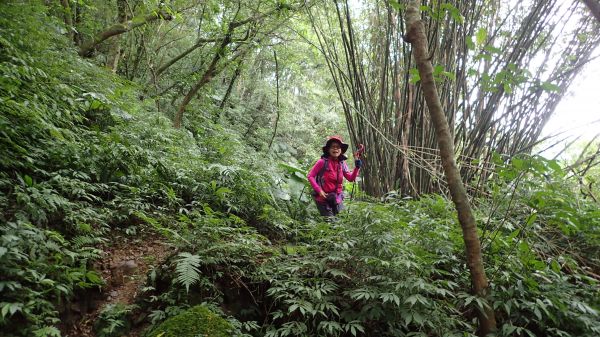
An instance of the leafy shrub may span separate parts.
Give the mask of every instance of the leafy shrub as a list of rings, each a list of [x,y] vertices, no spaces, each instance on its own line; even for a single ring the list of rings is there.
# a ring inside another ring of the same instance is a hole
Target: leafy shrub
[[[598,241],[592,242],[599,234],[597,203],[584,199],[571,176],[567,175],[556,161],[534,156],[520,156],[499,167],[497,179],[492,184],[493,199],[482,202],[479,212],[486,211],[487,222],[483,226],[483,243],[487,253],[486,258],[493,267],[489,274],[494,292],[496,310],[501,334],[507,336],[524,335],[594,336],[600,331],[600,305],[597,286],[599,282],[589,270],[598,270]]]
[[[228,216],[213,210],[208,205],[204,205],[203,215],[196,211],[188,216],[181,216],[177,233],[165,228],[149,217],[143,217],[144,221],[152,222],[158,230],[162,229],[176,236],[182,250],[188,250],[178,254],[171,262],[173,272],[164,272],[162,276],[167,278],[172,286],[171,291],[186,290],[181,299],[185,302],[185,295],[191,291],[200,292],[203,300],[213,299],[216,303],[220,304],[218,299],[222,299],[222,292],[215,286],[221,278],[229,278],[233,279],[250,277],[256,269],[256,264],[266,257],[273,254],[272,249],[268,247],[269,241],[264,237],[256,232],[255,228],[247,226],[244,221],[233,215]]]
[[[114,337],[121,336],[129,331],[131,327],[129,314],[136,309],[136,305],[125,305],[121,303],[117,303],[115,304],[110,304],[102,310],[94,323],[94,330],[97,337]]]
[[[74,239],[79,245],[70,244],[60,233],[50,230],[44,230],[23,222],[11,222],[0,227],[0,268],[2,275],[0,286],[3,295],[0,305],[0,326],[3,331],[14,331],[16,335],[37,335],[53,327],[60,319],[56,304],[66,301],[76,289],[101,286],[102,282],[99,274],[87,268],[86,259],[98,258],[99,253],[90,244],[98,243],[92,238],[86,239],[82,237]]]
[[[233,328],[231,324],[208,309],[204,306],[198,305],[176,316],[169,318],[147,334],[147,337],[192,337],[201,336],[228,337],[232,335]]]
[[[420,331],[424,334],[449,334],[471,329],[470,325],[462,320],[456,294],[460,288],[459,279],[447,277],[449,272],[436,263],[443,259],[452,260],[452,248],[443,254],[422,249],[405,231],[409,230],[404,219],[410,219],[410,209],[405,206],[399,211],[396,205],[388,206],[362,204],[356,208],[352,217],[344,217],[332,228],[328,225],[319,225],[306,235],[312,238],[305,251],[291,259],[275,258],[263,267],[271,285],[267,293],[275,305],[266,336],[310,335],[335,336],[339,335],[354,336],[363,335],[396,336],[407,334],[411,331]],[[438,237],[438,247],[449,246]],[[436,232],[429,234],[433,238]]]

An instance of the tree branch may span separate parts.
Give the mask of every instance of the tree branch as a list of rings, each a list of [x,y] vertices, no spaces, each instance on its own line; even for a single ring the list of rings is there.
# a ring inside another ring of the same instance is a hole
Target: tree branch
[[[158,19],[171,20],[173,16],[161,9],[153,12],[153,13],[141,18],[138,17],[124,23],[115,24],[103,31],[99,33],[90,41],[82,45],[79,51],[79,55],[85,57],[89,57],[96,46],[111,37],[125,33]]]
[[[218,42],[222,41],[222,38],[214,38],[212,39],[198,39],[195,44],[190,47],[180,54],[172,59],[168,61],[157,70],[157,76],[159,76],[166,70],[171,66],[201,46],[206,43]],[[238,39],[231,39],[231,42],[242,42],[248,39],[249,34],[246,34],[246,36],[242,38]]]
[[[280,117],[279,104],[279,71],[277,55],[275,50],[273,50],[274,59],[275,63],[275,67],[276,87],[276,111],[277,115],[276,117],[275,124],[272,137],[269,143],[269,144],[268,148],[271,149],[272,144],[277,132],[278,122]]]

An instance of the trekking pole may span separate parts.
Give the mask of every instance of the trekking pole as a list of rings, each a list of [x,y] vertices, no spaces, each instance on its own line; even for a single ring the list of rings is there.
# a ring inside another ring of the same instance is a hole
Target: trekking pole
[[[354,154],[354,156],[355,160],[361,159],[360,158],[365,149],[364,145],[363,144],[359,144],[359,148],[358,149]],[[355,188],[356,183],[356,179],[353,183],[351,192],[351,196],[350,199],[353,200],[353,196]]]
[[[304,192],[307,186],[305,184],[298,199],[298,202],[300,202]]]

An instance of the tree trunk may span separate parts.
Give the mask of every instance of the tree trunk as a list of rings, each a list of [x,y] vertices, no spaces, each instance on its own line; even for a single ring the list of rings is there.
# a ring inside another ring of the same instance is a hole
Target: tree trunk
[[[224,109],[225,106],[230,96],[234,86],[235,82],[241,73],[243,60],[239,60],[237,64],[236,68],[232,77],[229,82],[229,84],[225,94],[220,104],[219,108],[220,110]]]
[[[279,101],[279,71],[277,55],[275,50],[273,50],[275,65],[276,90],[276,107],[275,105],[276,113],[276,119],[275,121],[273,133],[271,139],[269,143],[268,148],[270,150],[277,132],[278,123],[280,118]]]
[[[401,140],[401,145],[405,155],[402,156],[401,179],[401,191],[406,194],[415,197],[419,194],[419,191],[413,186],[410,174],[409,157],[408,153],[410,152],[409,144],[410,122],[412,118],[412,113],[413,107],[412,100],[414,95],[413,84],[408,84],[408,102],[405,114],[400,115],[398,121],[398,126],[402,125]],[[400,107],[399,102],[397,107]]]
[[[592,13],[599,23],[600,23],[600,2],[597,1],[599,0],[582,0]]]
[[[64,20],[66,27],[67,25],[68,32],[68,36],[70,41],[74,41],[74,36],[73,18],[72,16],[73,14],[68,0],[61,0],[61,4],[63,8],[64,14]]]
[[[406,39],[412,46],[412,50],[420,76],[422,89],[436,134],[440,151],[441,159],[451,196],[458,214],[458,218],[462,229],[466,252],[466,258],[470,271],[474,294],[486,300],[489,295],[489,287],[484,268],[480,244],[476,229],[476,224],[471,209],[467,194],[454,158],[454,145],[449,126],[444,114],[433,77],[433,68],[429,58],[429,53],[427,49],[427,41],[423,24],[420,17],[419,2],[412,0],[406,11],[406,22],[407,32]],[[479,326],[479,335],[483,336],[496,330],[495,314],[491,306],[487,306],[482,310],[478,310]]]
[[[221,44],[217,50],[210,64],[207,69],[204,73],[201,78],[192,88],[187,94],[179,106],[178,110],[175,116],[173,126],[176,128],[180,128],[182,123],[183,116],[185,109],[194,96],[204,85],[210,81],[217,72],[217,64],[224,54],[227,46],[231,41],[231,33],[232,29],[226,34],[226,35]]]
[[[119,35],[112,41],[108,55],[108,60],[106,66],[114,73],[116,73],[121,55],[121,39]],[[127,11],[127,4],[126,0],[117,0],[117,21],[120,24],[125,24],[128,18]]]
[[[172,20],[172,16],[161,10],[160,11],[156,11],[149,15],[139,18],[134,18],[131,20],[124,23],[118,23],[97,34],[92,40],[82,45],[79,51],[79,55],[84,57],[89,56],[96,46],[111,37],[125,33],[158,19]]]

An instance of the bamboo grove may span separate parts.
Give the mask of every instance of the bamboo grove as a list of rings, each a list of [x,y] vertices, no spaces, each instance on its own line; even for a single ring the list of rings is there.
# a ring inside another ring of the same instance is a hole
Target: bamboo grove
[[[491,1],[425,1],[421,8],[443,108],[452,128],[463,179],[472,193],[479,192],[489,175],[492,155],[496,153],[509,157],[519,153],[529,153],[540,140],[540,134],[569,85],[585,65],[596,58],[593,53],[600,41],[596,20],[582,3],[546,0],[531,3]],[[402,37],[406,34],[403,19],[404,3],[395,1],[375,1],[364,5],[357,19],[347,1],[338,1],[327,6],[309,9],[310,18],[318,39],[316,43],[326,58],[338,92],[353,142],[367,144],[373,151],[367,159],[365,189],[375,196],[397,188],[406,196],[445,190],[434,132],[428,120],[417,73],[409,49]]]

